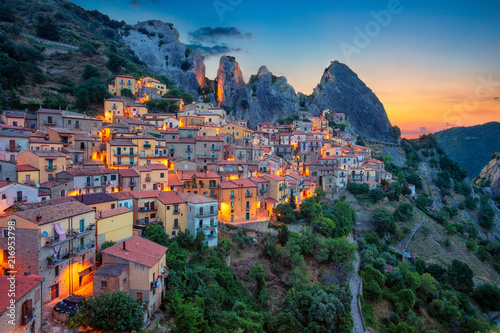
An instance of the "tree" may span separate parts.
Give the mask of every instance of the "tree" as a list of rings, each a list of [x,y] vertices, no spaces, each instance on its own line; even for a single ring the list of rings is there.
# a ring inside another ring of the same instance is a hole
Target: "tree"
[[[121,91],[121,96],[125,97],[134,98],[135,100],[136,96],[130,89],[124,89],[122,90]]]
[[[492,207],[488,203],[487,201],[482,201],[481,204],[481,208],[478,217],[479,223],[483,228],[490,229],[494,226],[494,221],[495,213]]]
[[[290,237],[290,232],[287,226],[286,225],[282,225],[278,230],[278,234],[277,237],[279,241],[282,246],[286,245]]]
[[[189,61],[187,60],[183,60],[181,63],[181,69],[184,71],[188,71],[186,70],[190,69],[191,65]]]
[[[396,226],[394,222],[393,216],[385,209],[379,209],[374,212],[371,223],[375,226],[376,231],[378,235],[382,238],[388,233],[394,233],[396,229]]]
[[[83,71],[82,78],[85,80],[95,77],[100,78],[100,72],[97,68],[92,65],[88,64],[86,64]]]
[[[384,198],[384,193],[382,190],[378,189],[371,189],[368,193],[369,198],[371,199],[373,203],[376,203]]]
[[[403,289],[399,291],[397,295],[397,299],[395,303],[396,305],[396,309],[401,313],[407,312],[408,310],[412,309],[415,304],[416,300],[416,297],[412,289]]]
[[[315,217],[311,224],[316,232],[318,232],[326,237],[335,237],[336,226],[334,221],[331,219],[326,217],[322,214],[321,213]]]
[[[313,193],[315,198],[316,198],[317,202],[321,202],[326,196],[326,193],[323,188],[318,186],[318,187],[315,188]]]
[[[276,221],[282,223],[290,224],[295,222],[296,220],[296,216],[294,210],[287,204],[278,204],[274,210],[273,211],[273,215]]]
[[[473,271],[466,263],[461,261],[457,259],[454,259],[451,264],[448,270],[448,280],[455,290],[468,294],[472,291],[474,286],[473,279]]]
[[[366,146],[366,144],[363,137],[362,136],[358,136],[356,140],[356,143],[357,145]]]
[[[127,294],[121,291],[116,291],[112,293],[104,293],[96,297],[91,296],[87,299],[83,301],[76,314],[68,319],[69,327],[74,328],[81,326],[89,326],[95,331],[104,331],[108,332],[123,331],[138,331],[142,328],[143,322],[142,308],[137,301]]]
[[[293,188],[291,188],[289,197],[287,198],[287,202],[294,211],[297,207],[293,190]]]
[[[163,226],[154,224],[149,224],[143,232],[143,237],[147,239],[163,246],[167,246],[168,244],[168,235],[167,235]]]
[[[317,216],[321,213],[323,209],[322,205],[318,203],[316,199],[313,197],[309,197],[304,200],[301,204],[300,209],[300,216],[308,222],[311,222]]]
[[[48,39],[53,41],[57,41],[60,39],[60,35],[58,27],[54,24],[52,19],[46,16],[39,16],[38,18],[37,31],[36,35],[41,38]]]
[[[253,294],[255,300],[261,310],[268,310],[269,306],[268,302],[269,298],[267,291],[265,279],[266,275],[266,271],[264,267],[260,261],[256,261],[253,266],[249,273],[248,277],[249,281],[254,283]]]
[[[475,299],[480,306],[483,312],[496,311],[500,311],[500,288],[492,283],[488,284],[484,283],[475,287],[473,292],[471,296]]]
[[[108,56],[108,61],[106,65],[108,69],[114,73],[118,73],[121,69],[123,67],[127,64],[124,58],[113,52],[110,52]]]

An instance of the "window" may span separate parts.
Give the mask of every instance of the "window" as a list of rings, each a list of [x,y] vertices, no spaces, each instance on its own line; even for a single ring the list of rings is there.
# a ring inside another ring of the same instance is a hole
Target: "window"
[[[179,224],[178,219],[174,219],[174,227],[175,229],[179,228]]]
[[[251,189],[246,189],[246,196],[249,197],[251,196]]]
[[[68,120],[67,123],[69,125],[71,125],[71,120]]]
[[[167,208],[165,209],[170,210],[170,206],[166,206]]]
[[[164,178],[164,173],[160,173],[160,178]]]
[[[22,312],[21,325],[26,325],[30,322],[33,317],[32,308],[32,301],[31,299],[27,299],[22,305]]]
[[[111,180],[116,180],[117,176],[115,175],[111,175]]]
[[[79,223],[80,231],[81,232],[83,232],[85,229],[85,219],[80,219]]]
[[[235,197],[234,192],[234,190],[231,190],[231,196],[229,197],[234,198]]]
[[[47,123],[52,124],[53,119],[52,116],[48,116],[47,119]]]
[[[172,236],[176,236],[176,231],[172,231]]]
[[[101,281],[101,288],[107,288],[107,281]]]
[[[250,209],[250,201],[246,201],[246,209]]]
[[[174,205],[174,213],[178,213],[179,212],[178,205]]]
[[[55,276],[57,277],[59,274],[59,266],[55,266]]]
[[[3,261],[6,262],[8,261],[8,250],[3,250]]]
[[[231,201],[231,209],[235,208],[234,207],[234,201]]]
[[[111,204],[111,209],[115,209],[115,204]]]
[[[138,302],[141,303],[143,302],[143,293],[139,292],[137,292],[136,297]]]
[[[53,179],[53,175],[51,174],[49,174],[48,177],[49,180],[52,180]]]

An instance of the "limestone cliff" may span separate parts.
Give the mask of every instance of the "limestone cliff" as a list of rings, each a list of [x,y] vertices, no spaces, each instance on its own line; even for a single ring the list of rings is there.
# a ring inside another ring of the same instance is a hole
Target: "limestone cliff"
[[[234,57],[224,56],[221,59],[217,77],[218,97],[219,103],[230,108],[232,113],[237,119],[243,119],[249,122],[250,127],[255,127],[258,122],[274,121],[281,117],[285,117],[299,110],[299,100],[293,87],[288,84],[285,77],[276,77],[264,66],[261,67],[256,75],[252,75],[248,83],[246,85],[237,62]]]
[[[205,72],[204,57],[195,51],[187,49],[179,40],[179,32],[175,29],[171,23],[166,23],[156,20],[137,23],[129,30],[122,30],[120,33],[125,43],[131,47],[139,58],[144,62],[155,72],[162,75],[166,75],[176,86],[185,90],[194,96],[198,96],[198,88],[205,85]]]
[[[333,61],[328,68],[326,68],[319,84],[315,89],[308,101],[307,106],[313,114],[318,114],[325,109],[330,109],[341,113],[345,113],[349,120],[351,128],[355,134],[360,135],[364,137],[383,142],[396,142],[391,125],[383,105],[374,93],[366,85],[348,66],[337,61]]]
[[[482,170],[479,176],[472,181],[478,186],[491,189],[491,195],[500,195],[500,153],[494,153],[491,159],[488,163]],[[489,192],[489,190],[486,191]]]

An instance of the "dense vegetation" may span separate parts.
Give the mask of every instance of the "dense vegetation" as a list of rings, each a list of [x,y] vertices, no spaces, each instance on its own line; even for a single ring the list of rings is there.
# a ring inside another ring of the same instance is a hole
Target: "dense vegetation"
[[[76,111],[90,111],[94,114],[102,108],[103,99],[110,97],[106,89],[115,74],[126,74],[134,77],[149,76],[155,77],[165,84],[171,91],[167,97],[182,98],[187,104],[193,101],[192,96],[177,88],[164,76],[158,76],[149,69],[120,38],[118,29],[131,30],[125,23],[112,20],[107,16],[96,11],[87,11],[76,5],[60,0],[34,0],[18,1],[0,0],[0,20],[8,23],[0,25],[0,106],[4,109],[27,109],[33,112],[40,107],[64,109],[68,107]],[[171,103],[164,103],[159,106],[149,105],[154,110],[165,111],[172,110]],[[58,45],[49,44],[53,41],[64,44]],[[35,37],[44,38],[38,41]]]

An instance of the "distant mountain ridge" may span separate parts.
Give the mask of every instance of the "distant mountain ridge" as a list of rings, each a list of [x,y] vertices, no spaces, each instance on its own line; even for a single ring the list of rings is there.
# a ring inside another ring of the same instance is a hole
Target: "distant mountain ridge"
[[[439,143],[448,156],[457,162],[468,171],[469,177],[473,178],[478,176],[485,165],[490,161],[492,154],[500,151],[500,122],[490,122],[482,125],[478,125],[469,127],[456,127],[435,133]]]

